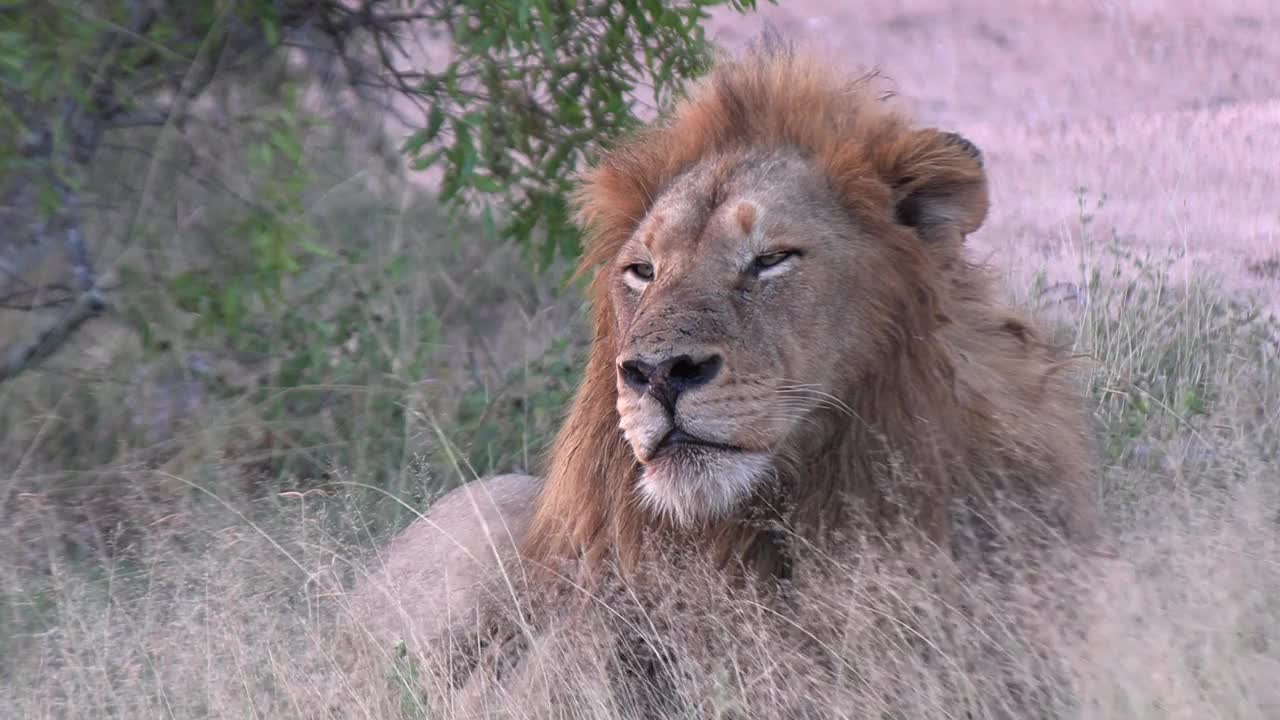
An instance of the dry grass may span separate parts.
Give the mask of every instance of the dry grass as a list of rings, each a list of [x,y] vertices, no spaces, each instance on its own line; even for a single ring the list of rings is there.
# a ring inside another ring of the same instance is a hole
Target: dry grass
[[[475,473],[530,468],[557,420],[585,339],[577,294],[528,271],[518,254],[484,239],[478,228],[448,223],[420,195],[365,168],[344,166],[317,181],[306,205],[317,243],[343,252],[289,280],[289,300],[319,324],[353,329],[319,350],[305,387],[273,386],[285,343],[249,356],[224,350],[224,337],[179,341],[159,357],[143,356],[123,324],[105,320],[45,368],[0,387],[0,706],[0,716],[27,718],[430,718],[456,716],[448,659],[368,633],[351,589],[380,546],[436,493]],[[1093,237],[1083,208],[1078,243],[1087,261],[1071,283],[1018,285],[1013,294],[1058,323],[1061,339],[1096,359],[1086,379],[1106,460],[1102,492],[1119,560],[1083,571],[1039,564],[1010,585],[975,576],[945,593],[896,558],[829,559],[830,583],[801,589],[792,617],[780,618],[749,598],[723,596],[694,574],[665,589],[665,603],[642,612],[626,597],[599,596],[582,619],[536,640],[530,662],[486,698],[494,716],[626,718],[651,700],[617,685],[616,641],[654,650],[671,716],[914,718],[1268,718],[1280,716],[1280,465],[1280,375],[1276,326],[1206,278],[1174,282],[1176,257],[1135,257]],[[144,204],[121,188],[153,234],[134,247],[102,247],[107,269],[146,253],[166,271],[187,268],[200,248],[220,237],[221,208],[200,185],[152,182]],[[116,302],[154,315],[179,316],[144,292]],[[133,211],[102,217],[101,237],[126,237]],[[291,328],[275,317],[262,334],[284,338]]]
[[[970,577],[957,595],[940,593],[892,558],[832,559],[830,585],[803,589],[793,617],[784,621],[748,598],[719,596],[695,577],[682,577],[659,608],[640,613],[625,597],[600,597],[585,619],[536,641],[531,661],[487,698],[492,716],[626,718],[650,700],[616,685],[615,641],[658,650],[670,716],[914,718],[1076,717],[1081,718],[1270,718],[1280,708],[1280,507],[1275,474],[1280,438],[1280,385],[1272,326],[1207,283],[1173,284],[1161,261],[1100,252],[1069,293],[1061,336],[1098,360],[1088,378],[1107,461],[1103,491],[1120,559],[1082,573],[1043,565],[1011,586]],[[107,484],[129,527],[106,545],[68,542],[65,510],[56,492],[32,492],[43,477],[50,486],[75,474],[51,475],[52,458],[37,463],[39,433],[8,433],[5,457],[29,459],[5,479],[0,654],[0,704],[20,718],[109,717],[455,717],[446,664],[420,647],[405,652],[362,633],[366,618],[352,617],[351,586],[386,535],[350,472],[337,473],[317,489],[254,495],[241,492],[241,465],[193,452],[161,464],[109,462],[92,477]],[[216,447],[238,411],[215,403],[181,442]],[[69,404],[74,393],[108,393],[99,385],[56,388],[57,376],[45,376],[22,390]],[[403,488],[441,485],[418,463],[386,458]],[[448,416],[422,401],[422,433],[449,439]],[[507,322],[489,333],[499,344],[528,329]],[[1061,304],[1063,293],[1032,289],[1025,296]],[[1063,621],[1065,611],[1088,620],[1083,626]],[[466,475],[460,455],[441,454]],[[104,410],[97,423],[122,422]]]
[[[1247,63],[1200,60],[1246,43],[1188,43],[1119,23],[1100,28],[1073,6],[1069,23],[1013,22],[1026,36],[1019,50],[1044,65],[1046,45],[1033,33],[1052,32],[1061,83],[998,54],[964,53],[991,61],[990,72],[938,72],[937,48],[985,40],[968,25],[922,15],[923,31],[903,35],[862,7],[814,25],[853,52],[917,59],[919,65],[889,69],[924,98],[961,98],[938,113],[972,124],[968,135],[990,147],[993,176],[1006,178],[987,234],[1009,264],[1055,262],[1052,284],[1016,282],[1012,294],[1058,324],[1060,339],[1096,359],[1086,380],[1106,461],[1101,483],[1116,559],[1085,570],[1040,564],[1004,585],[984,576],[944,592],[891,558],[830,559],[830,584],[802,589],[791,618],[781,619],[751,599],[721,594],[690,574],[666,590],[664,604],[641,612],[628,597],[600,596],[583,617],[534,642],[529,663],[482,697],[495,717],[630,717],[653,699],[617,683],[616,642],[653,651],[670,717],[849,718],[1280,718],[1280,333],[1235,293],[1193,274],[1200,259],[1193,253],[1145,256],[1095,237],[1090,216],[1071,230],[1072,254],[1086,259],[1069,283],[1060,262],[1015,243],[1050,245],[1046,224],[1063,216],[1067,186],[1088,179],[1118,196],[1102,223],[1143,231],[1130,247],[1193,238],[1254,252],[1275,219],[1260,219],[1268,73],[1235,73]],[[252,356],[225,351],[222,337],[179,341],[159,357],[139,353],[136,338],[121,321],[101,321],[43,369],[0,387],[0,718],[449,718],[459,716],[448,657],[372,634],[351,589],[389,536],[432,496],[476,472],[529,468],[555,422],[584,338],[576,295],[526,270],[518,253],[495,249],[478,228],[448,223],[400,178],[384,184],[381,170],[348,162],[321,171],[306,199],[314,241],[344,254],[309,267],[288,288],[290,302],[313,309],[312,319],[363,330],[320,348],[325,359],[311,369],[310,386],[273,386],[282,346]],[[97,178],[99,238],[130,238],[98,248],[105,276],[142,258],[169,273],[214,255],[236,201],[180,172],[191,157],[120,166]],[[1004,117],[1017,108],[1069,107],[1086,114],[1102,99],[1151,104],[1157,86],[1170,108],[1205,101],[1224,87],[1255,103],[1212,111],[1240,127],[1199,123],[1195,114],[1119,119],[1059,136],[1011,127]],[[225,147],[204,145],[202,162],[219,161],[219,178],[246,194],[256,183]],[[189,321],[145,293],[114,298],[125,312]],[[1249,167],[1254,183],[1206,181],[1206,168]],[[1248,17],[1218,19],[1214,34],[1256,32]],[[1262,280],[1275,276],[1276,258],[1259,255],[1248,271]],[[0,317],[0,336],[29,331],[24,319]],[[1105,91],[1147,76],[1143,92]],[[1134,39],[1163,50],[1136,57]],[[313,137],[308,158],[331,140]],[[283,321],[263,334],[284,337]]]

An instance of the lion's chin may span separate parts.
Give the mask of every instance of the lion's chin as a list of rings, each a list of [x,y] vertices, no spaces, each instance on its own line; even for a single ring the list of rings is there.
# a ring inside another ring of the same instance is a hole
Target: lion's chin
[[[767,452],[731,451],[689,446],[677,452],[664,454],[645,465],[638,486],[640,497],[649,510],[668,519],[677,526],[688,526],[720,519],[732,513],[766,480],[772,470]]]

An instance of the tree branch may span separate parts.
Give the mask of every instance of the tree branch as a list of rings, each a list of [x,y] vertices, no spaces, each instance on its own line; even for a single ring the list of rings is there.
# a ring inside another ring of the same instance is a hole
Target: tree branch
[[[85,322],[106,310],[107,304],[97,283],[97,275],[82,231],[79,194],[67,186],[55,173],[51,173],[54,185],[62,200],[62,220],[64,236],[64,251],[75,281],[75,290],[78,295],[69,309],[30,344],[9,349],[0,368],[0,383],[12,378],[46,359],[59,350]]]
[[[82,294],[79,300],[60,318],[38,336],[35,341],[27,345],[13,348],[6,352],[3,363],[0,363],[0,383],[7,381],[42,362],[60,349],[66,342],[85,322],[101,313],[103,309],[101,302],[95,302],[88,294]]]
[[[93,159],[109,115],[115,112],[114,92],[117,60],[122,52],[148,31],[157,16],[148,3],[136,2],[131,5],[130,37],[121,39],[115,33],[104,39],[93,57],[92,64],[84,69],[82,84],[89,88],[88,103],[84,105],[70,97],[63,100],[57,122],[61,141],[41,144],[40,152],[48,157],[47,175],[62,204],[58,214],[58,224],[63,234],[63,250],[74,280],[75,300],[53,324],[40,333],[32,343],[8,349],[0,367],[0,384],[38,364],[56,352],[89,320],[107,310],[107,303],[97,283],[97,275],[87,241],[83,233],[80,194],[63,177],[73,165],[85,165]]]
[[[22,311],[30,311],[66,305],[74,300],[76,294],[70,287],[60,284],[50,284],[38,287],[34,286],[12,291],[4,295],[0,295],[0,309]],[[50,295],[54,296],[50,299],[42,299]]]
[[[63,202],[63,207],[66,225],[65,229],[64,250],[75,279],[75,285],[85,303],[99,311],[105,308],[106,303],[97,285],[97,276],[81,227],[80,199],[78,194],[59,182],[58,190]]]
[[[169,121],[170,113],[168,109],[155,109],[115,114],[103,125],[107,129],[114,129],[163,126]]]

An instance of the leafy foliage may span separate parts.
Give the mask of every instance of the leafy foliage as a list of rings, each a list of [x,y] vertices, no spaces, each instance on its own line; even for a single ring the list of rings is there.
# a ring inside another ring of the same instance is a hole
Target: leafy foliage
[[[0,1],[0,219],[22,235],[0,234],[0,312],[26,311],[36,332],[0,339],[0,384],[50,357],[88,319],[106,309],[135,333],[109,348],[60,355],[64,365],[88,379],[73,390],[37,380],[32,408],[61,404],[55,428],[22,428],[33,449],[15,456],[57,473],[74,467],[83,488],[76,505],[106,507],[102,478],[121,465],[147,467],[183,456],[239,466],[248,486],[288,490],[349,477],[414,504],[469,475],[534,466],[573,389],[581,350],[562,289],[536,278],[544,268],[569,265],[579,250],[566,199],[573,175],[609,139],[659,111],[711,58],[701,23],[717,5],[748,11],[755,0],[578,1],[551,0],[92,0],[84,3]],[[509,319],[549,309],[562,324],[539,321],[541,336],[489,355],[485,343],[513,332],[503,324],[480,331],[466,305]],[[430,173],[443,205],[426,202],[404,174],[366,173],[369,145],[381,150],[384,162]],[[192,440],[213,407],[226,414],[198,448]],[[498,255],[500,277],[457,278]],[[43,274],[65,248],[64,282]],[[112,431],[97,440],[78,423],[91,420]],[[7,253],[16,246],[39,248],[31,263]],[[46,416],[9,401],[12,418]],[[413,203],[387,203],[403,191]],[[110,524],[124,514],[98,513]]]
[[[403,144],[416,169],[439,167],[443,170],[442,199],[472,201],[489,218],[500,207],[506,218],[500,233],[536,250],[544,265],[558,254],[577,257],[578,237],[565,204],[574,171],[589,159],[596,145],[634,126],[642,116],[631,97],[647,86],[658,111],[679,92],[681,80],[702,73],[711,57],[701,24],[711,7],[726,4],[725,0],[693,0],[681,4],[650,0],[559,2],[551,0],[465,0],[444,5],[436,19],[451,28],[457,55],[440,71],[402,75],[404,85],[424,103],[425,121]],[[739,11],[754,8],[755,0],[729,0]]]
[[[24,213],[54,221],[39,226],[30,244],[49,248],[62,230],[83,236],[80,193],[105,139],[139,128],[159,129],[147,138],[156,159],[177,144],[199,149],[212,130],[250,138],[240,149],[247,164],[236,189],[243,206],[226,219],[225,245],[204,265],[176,269],[124,267],[126,279],[166,291],[166,302],[195,317],[192,334],[225,333],[234,348],[249,349],[282,300],[282,283],[323,250],[309,241],[305,195],[314,182],[302,163],[304,140],[323,112],[299,107],[299,90],[322,86],[335,114],[360,114],[376,107],[395,114],[396,103],[409,103],[420,110],[402,147],[415,170],[441,170],[440,198],[456,209],[478,210],[487,230],[535,251],[544,268],[559,256],[576,257],[579,242],[565,202],[573,174],[600,144],[671,100],[684,80],[701,72],[711,55],[701,24],[714,6],[727,5],[741,12],[755,7],[755,0],[613,1],[507,0],[418,1],[242,0],[233,3],[124,0],[101,0],[85,4],[22,2],[0,6],[0,69],[0,197],[11,187],[38,187],[33,197],[19,197]],[[92,312],[105,305],[92,258],[104,239],[90,236],[83,251],[67,252],[79,293],[92,296]],[[429,59],[408,51],[408,40],[443,31],[450,53],[444,68],[431,69]],[[148,346],[167,347],[151,306],[125,309]],[[273,96],[269,103],[246,111],[231,97],[251,83]],[[134,225],[125,232],[145,236],[153,229]],[[639,107],[647,89],[654,105]]]
[[[306,215],[305,194],[312,178],[303,164],[301,138],[312,121],[297,110],[297,92],[288,92],[282,106],[254,113],[246,129],[252,138],[244,151],[246,172],[258,180],[254,201],[233,218],[227,234],[241,241],[224,248],[216,273],[203,268],[184,272],[168,280],[169,291],[178,308],[197,317],[193,329],[198,333],[216,330],[227,334],[234,346],[249,350],[255,346],[247,324],[252,318],[284,300],[284,279],[299,272],[303,254],[324,256],[330,253],[309,239],[316,234]]]

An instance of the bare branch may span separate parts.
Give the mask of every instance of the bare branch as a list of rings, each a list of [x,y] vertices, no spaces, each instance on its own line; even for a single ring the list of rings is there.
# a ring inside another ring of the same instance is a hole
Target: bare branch
[[[0,384],[34,367],[58,351],[75,332],[88,320],[100,314],[103,310],[102,303],[93,301],[88,295],[82,295],[80,299],[30,344],[9,349],[0,365]]]
[[[64,250],[75,279],[75,289],[77,296],[69,309],[30,344],[10,349],[0,367],[0,383],[12,378],[46,359],[59,350],[86,321],[102,313],[108,306],[97,284],[97,276],[81,228],[79,195],[55,177],[54,182],[63,201],[62,218],[64,229]]]
[[[114,129],[163,126],[170,120],[170,109],[155,109],[153,110],[144,110],[127,113],[122,113],[112,116],[110,120],[104,123],[105,129]]]
[[[97,285],[97,276],[82,232],[79,194],[60,184],[58,189],[64,203],[65,229],[64,250],[76,281],[76,289],[85,296],[84,301],[90,305],[96,305],[98,310],[105,308],[105,302]]]
[[[93,160],[108,116],[116,112],[115,89],[117,61],[121,53],[148,32],[157,15],[147,2],[132,3],[128,37],[113,33],[103,41],[84,70],[83,85],[89,88],[87,106],[69,97],[61,101],[58,122],[62,142],[36,143],[38,151],[48,158],[47,176],[62,201],[57,224],[63,235],[63,250],[74,279],[75,300],[63,314],[30,344],[8,349],[0,367],[0,383],[5,381],[38,364],[56,352],[89,320],[107,310],[107,303],[97,283],[97,275],[82,227],[80,193],[64,179],[64,175],[74,164],[85,165]],[[42,134],[48,134],[47,125]]]
[[[76,301],[79,295],[72,287],[61,283],[51,283],[37,286],[31,285],[0,296],[0,310],[30,312],[66,306]],[[124,283],[117,282],[106,285],[99,284],[98,288],[104,293],[119,289]]]
[[[0,309],[24,311],[29,311],[62,306],[73,301],[76,293],[69,287],[61,284],[47,284],[49,285],[27,287],[0,296]]]

